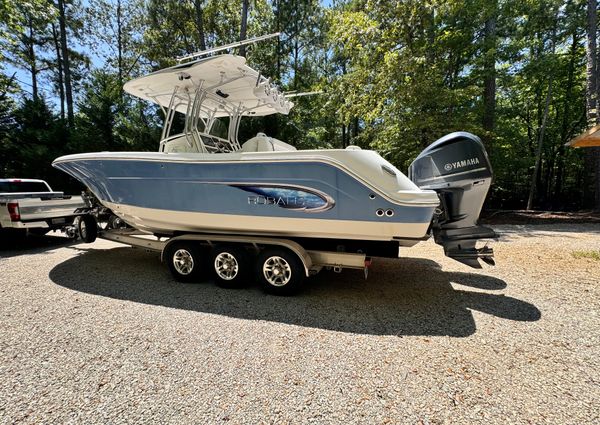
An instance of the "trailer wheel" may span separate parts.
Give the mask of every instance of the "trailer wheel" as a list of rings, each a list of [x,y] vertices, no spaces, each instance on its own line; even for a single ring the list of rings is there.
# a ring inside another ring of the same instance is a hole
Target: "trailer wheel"
[[[77,226],[77,232],[79,236],[83,241],[87,243],[91,243],[95,241],[97,237],[98,231],[98,226],[96,221],[94,217],[90,215],[83,215],[78,217]]]
[[[226,288],[235,288],[243,286],[247,282],[250,268],[249,255],[247,251],[242,246],[228,245],[219,245],[214,248],[211,258],[216,285]]]
[[[303,264],[296,254],[287,249],[279,248],[268,248],[259,254],[256,271],[260,282],[265,291],[275,295],[291,295],[297,292],[301,287],[305,277],[305,272]]]
[[[108,217],[107,224],[107,228],[110,229],[123,229],[128,227],[128,225],[120,218],[115,215],[111,215]]]
[[[202,252],[197,244],[187,241],[175,241],[166,246],[163,258],[167,263],[171,273],[176,280],[184,283],[197,281],[201,274],[203,267],[203,259]]]

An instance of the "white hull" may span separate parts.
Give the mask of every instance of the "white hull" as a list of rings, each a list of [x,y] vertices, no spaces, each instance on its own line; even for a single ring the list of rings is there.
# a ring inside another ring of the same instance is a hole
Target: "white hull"
[[[104,204],[125,221],[135,228],[152,233],[197,232],[248,234],[256,234],[274,236],[345,239],[383,241],[400,240],[401,244],[407,246],[413,245],[425,237],[430,223],[405,223],[341,220],[290,218],[226,214],[217,214],[197,212],[186,212],[147,208],[104,202]]]

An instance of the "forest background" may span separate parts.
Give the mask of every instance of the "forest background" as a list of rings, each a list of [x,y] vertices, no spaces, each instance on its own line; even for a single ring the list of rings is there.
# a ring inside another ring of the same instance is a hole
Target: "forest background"
[[[250,119],[241,130],[241,141],[260,130],[301,148],[342,148],[352,144],[376,150],[403,171],[423,148],[448,132],[463,130],[480,135],[486,146],[496,175],[487,208],[565,210],[600,209],[600,148],[572,149],[564,144],[599,121],[595,108],[599,93],[597,0],[411,0],[397,1],[235,0],[0,0],[0,177],[44,178],[58,188],[76,193],[78,185],[50,166],[53,159],[67,153],[114,150],[157,150],[163,117],[158,108],[123,93],[122,86],[127,80],[175,63],[175,57],[231,42],[278,31],[282,36],[235,51],[286,91],[323,91],[320,95],[294,98],[296,105],[289,115]]]

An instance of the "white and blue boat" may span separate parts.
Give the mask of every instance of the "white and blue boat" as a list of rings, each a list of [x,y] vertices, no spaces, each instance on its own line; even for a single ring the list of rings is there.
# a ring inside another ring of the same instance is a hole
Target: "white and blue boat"
[[[491,260],[491,250],[475,250],[475,240],[494,234],[475,225],[492,178],[488,157],[479,139],[468,133],[454,133],[430,146],[411,166],[411,179],[375,152],[351,146],[346,149],[302,150],[261,133],[243,143],[237,139],[240,119],[278,113],[288,114],[294,104],[266,78],[247,65],[244,57],[225,54],[201,59],[164,69],[128,82],[124,87],[128,93],[159,105],[165,114],[165,123],[158,152],[107,152],[75,154],[57,158],[52,165],[81,181],[106,208],[135,229],[157,235],[175,235],[187,233],[215,233],[282,237],[315,241],[335,245],[336,241],[356,241],[356,246],[375,246],[379,242],[399,246],[410,246],[429,237],[431,231],[449,255],[472,265],[480,258]],[[177,113],[185,116],[183,129],[175,132]]]

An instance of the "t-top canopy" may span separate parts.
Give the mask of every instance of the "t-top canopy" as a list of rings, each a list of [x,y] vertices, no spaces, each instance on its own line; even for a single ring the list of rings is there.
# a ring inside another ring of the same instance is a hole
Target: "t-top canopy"
[[[153,102],[164,108],[173,108],[179,112],[188,113],[189,107],[196,99],[201,101],[200,115],[217,117],[230,116],[236,113],[248,116],[262,116],[277,113],[288,114],[293,105],[280,91],[258,72],[246,65],[246,59],[240,56],[224,54],[166,68],[130,81],[123,86],[125,91],[139,98]]]

